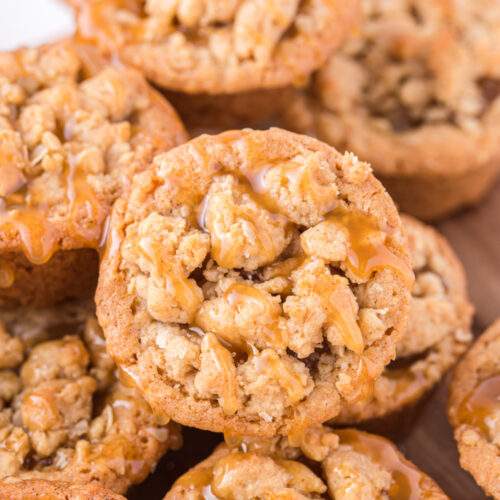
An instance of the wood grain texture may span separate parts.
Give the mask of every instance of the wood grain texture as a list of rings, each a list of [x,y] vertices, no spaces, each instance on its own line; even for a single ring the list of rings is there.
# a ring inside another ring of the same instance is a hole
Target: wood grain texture
[[[464,264],[468,277],[470,294],[476,309],[474,332],[477,336],[500,315],[500,183],[479,207],[463,212],[437,224],[437,228],[446,236]],[[408,458],[435,479],[452,500],[480,500],[487,499],[469,474],[460,468],[456,446],[446,414],[448,374],[431,395],[415,409],[416,414],[402,422],[399,429],[389,428],[383,433],[390,437],[397,435],[395,441]],[[180,451],[167,454],[160,463],[155,473],[144,483],[129,492],[128,498],[132,500],[151,500],[160,499],[179,475],[207,456],[221,439],[218,435],[187,428],[184,433],[185,445]]]

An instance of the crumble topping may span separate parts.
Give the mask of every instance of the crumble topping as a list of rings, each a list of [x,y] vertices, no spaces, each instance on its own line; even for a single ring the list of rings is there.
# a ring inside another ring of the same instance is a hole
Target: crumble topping
[[[127,184],[130,174],[141,167],[163,143],[165,148],[179,142],[183,135],[182,124],[176,123],[169,132],[148,129],[143,119],[148,116],[151,121],[161,115],[173,124],[176,118],[174,112],[168,108],[155,110],[157,98],[138,75],[129,70],[112,66],[94,68],[89,60],[96,57],[85,48],[63,42],[42,48],[0,53],[0,248],[21,251],[35,264],[44,264],[59,248],[98,248],[110,204]]]
[[[138,177],[127,203],[117,204],[116,212],[125,218],[111,222],[113,229],[107,258],[118,263],[117,271],[124,279],[124,292],[132,301],[134,331],[138,334],[131,359],[119,343],[120,331],[110,344],[128,371],[133,372],[142,387],[150,385],[143,381],[152,376],[190,400],[222,408],[222,418],[240,416],[272,423],[294,418],[295,410],[329,384],[341,397],[356,399],[365,381],[373,379],[393,355],[392,335],[397,336],[407,288],[413,279],[396,221],[378,218],[385,209],[370,198],[380,187],[371,186],[370,168],[349,154],[328,153],[315,141],[304,138],[305,146],[297,140],[298,136],[279,130],[264,132],[230,132],[216,137],[203,136],[176,150],[156,158],[154,168]],[[99,287],[112,286],[116,275],[106,276]],[[106,331],[109,303],[101,318]],[[359,189],[361,202],[355,201]],[[114,241],[120,231],[124,237]]]
[[[106,352],[102,333],[95,318],[90,315],[84,325],[77,321],[85,313],[86,307],[77,311],[70,305],[56,323],[55,315],[48,311],[30,312],[26,319],[18,318],[15,328],[4,327],[12,322],[10,315],[2,316],[0,335],[2,348],[0,354],[0,478],[71,480],[81,476],[89,480],[98,480],[123,492],[128,485],[142,481],[151,471],[163,452],[179,440],[173,429],[157,420],[139,393],[115,378],[116,367]],[[59,329],[74,333],[60,336]]]
[[[428,125],[450,125],[472,133],[480,132],[485,113],[496,104],[500,91],[500,74],[498,70],[500,31],[498,20],[499,6],[486,1],[437,3],[425,0],[400,0],[388,3],[377,0],[363,0],[363,8],[365,19],[361,35],[353,37],[339,54],[332,57],[318,76],[316,88],[324,105],[331,111],[340,115],[348,113],[361,113],[373,126],[385,131],[400,133]]]
[[[178,479],[166,496],[164,500],[202,498],[231,499],[236,495],[243,500],[287,498],[300,499],[330,499],[352,500],[380,498],[387,499],[399,496],[443,499],[447,498],[437,485],[403,457],[391,442],[381,437],[350,429],[337,431],[322,427],[312,427],[304,434],[300,446],[292,446],[286,439],[261,442],[244,440],[234,448],[224,445],[219,446],[212,455]]]

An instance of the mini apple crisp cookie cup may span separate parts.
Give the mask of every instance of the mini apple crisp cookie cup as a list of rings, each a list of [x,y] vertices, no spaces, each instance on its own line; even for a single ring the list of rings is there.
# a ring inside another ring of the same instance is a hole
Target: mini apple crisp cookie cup
[[[322,65],[330,53],[337,48],[349,33],[359,14],[359,0],[215,0],[167,2],[160,0],[67,0],[75,7],[77,14],[77,38],[95,44],[105,53],[110,54],[139,69],[158,86],[187,93],[224,94],[279,87],[304,82],[311,73]]]
[[[494,183],[500,167],[500,3],[487,0],[434,2],[427,0],[365,0],[363,4],[365,20],[360,33],[329,59],[316,76],[307,97],[298,98],[285,119],[288,128],[304,133],[308,132],[341,150],[347,149],[372,164],[375,172],[402,211],[427,220],[437,219],[479,201]]]
[[[353,429],[336,430],[325,427],[315,427],[307,430],[298,443],[291,443],[285,439],[276,439],[264,442],[241,440],[238,446],[221,445],[205,460],[180,477],[166,495],[163,500],[184,500],[202,498],[222,500],[285,499],[330,499],[334,500],[387,499],[444,500],[448,498],[433,480],[404,458],[395,445],[385,438]]]
[[[78,298],[93,293],[97,279],[97,253],[111,204],[127,185],[133,173],[144,168],[156,153],[166,150],[187,140],[184,128],[173,108],[134,71],[117,65],[105,65],[93,48],[77,45],[69,40],[51,45],[12,52],[0,52],[0,307],[11,307],[28,304],[41,307],[70,298]]]
[[[207,430],[266,436],[287,432],[335,417],[345,403],[357,399],[395,355],[395,345],[406,325],[413,276],[398,214],[387,192],[373,176],[369,166],[314,139],[278,129],[257,132],[250,129],[200,137],[155,158],[152,168],[135,177],[129,196],[121,198],[114,206],[96,294],[97,312],[107,340],[107,348],[119,366],[135,380],[154,410],[183,424]]]
[[[0,481],[10,481],[22,486],[24,480],[52,481],[85,484],[95,481],[117,493],[124,493],[129,486],[142,482],[154,469],[158,461],[169,448],[180,447],[181,441],[178,425],[157,419],[136,388],[131,387],[126,377],[121,381],[116,370],[116,366],[106,352],[104,338],[90,307],[82,303],[78,315],[73,304],[61,318],[63,323],[58,325],[50,311],[32,310],[26,321],[22,311],[16,320],[10,311],[5,321],[0,312],[0,401]]]
[[[500,320],[496,320],[477,340],[457,366],[450,387],[448,415],[457,442],[461,466],[469,472],[486,493],[496,499],[500,499]]]

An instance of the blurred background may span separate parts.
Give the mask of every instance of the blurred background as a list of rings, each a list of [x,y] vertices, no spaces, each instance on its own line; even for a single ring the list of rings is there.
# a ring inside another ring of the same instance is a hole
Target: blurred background
[[[0,17],[0,50],[9,50],[24,45],[31,46],[50,41],[56,38],[70,35],[73,30],[73,20],[70,9],[59,0],[0,0],[2,11]]]

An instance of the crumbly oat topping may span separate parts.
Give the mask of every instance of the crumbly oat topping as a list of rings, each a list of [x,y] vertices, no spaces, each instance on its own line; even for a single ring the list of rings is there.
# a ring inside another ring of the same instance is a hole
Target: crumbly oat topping
[[[40,311],[40,318],[34,310],[26,320],[18,317],[16,328],[4,327],[13,321],[8,313],[2,320],[0,331],[2,349],[0,353],[0,478],[68,480],[99,480],[117,491],[124,491],[128,485],[142,481],[150,472],[164,451],[178,440],[175,429],[161,424],[152,414],[147,404],[134,389],[117,380],[115,376],[116,367],[105,351],[104,338],[95,318],[90,315],[85,323],[55,323],[52,312]],[[70,305],[60,319],[67,317],[75,319],[75,309]],[[87,307],[79,310],[79,316],[89,315]],[[73,333],[61,336],[60,330]]]
[[[302,439],[300,446],[292,446],[286,439],[263,442],[243,441],[237,449],[222,445],[204,461],[179,478],[166,496],[164,500],[176,500],[202,498],[231,499],[236,497],[242,500],[267,499],[311,499],[362,500],[398,498],[423,498],[442,499],[447,498],[437,485],[403,457],[394,445],[384,438],[351,429],[336,431],[323,427],[309,429]]]
[[[406,331],[397,345],[397,359],[387,367],[382,375],[374,383],[373,398],[368,404],[361,402],[348,409],[341,415],[340,420],[350,422],[377,417],[399,410],[407,404],[414,403],[440,379],[466,349],[473,338],[470,330],[473,309],[468,300],[464,270],[451,248],[443,237],[430,227],[409,216],[403,215],[402,220],[415,275],[410,306],[410,315]]]
[[[159,105],[158,100],[140,76],[129,70],[112,66],[100,68],[89,49],[65,42],[41,48],[0,53],[0,250],[23,251],[27,258],[35,264],[45,263],[59,248],[97,248],[111,203],[126,184],[131,173],[141,168],[162,144],[166,150],[183,139],[182,125],[175,123],[175,113],[168,108],[155,110]],[[172,127],[171,131],[148,129],[143,119],[158,120],[156,115],[164,116],[166,128]],[[9,276],[2,270],[7,285]]]
[[[486,1],[462,2],[455,0],[440,2],[429,0],[402,0],[387,2],[376,0],[363,0],[365,20],[361,34],[347,43],[341,54],[334,56],[318,76],[317,88],[323,104],[330,110],[341,115],[348,113],[361,113],[371,126],[400,133],[429,125],[451,125],[472,133],[480,132],[486,114],[492,106],[498,107],[497,99],[500,95],[499,46],[500,42],[499,3]]]
[[[355,400],[363,383],[375,377],[393,355],[394,342],[405,310],[406,291],[412,280],[395,211],[371,175],[368,167],[349,154],[342,156],[316,141],[276,129],[266,132],[244,131],[197,138],[185,146],[155,159],[154,169],[137,178],[126,206],[123,199],[116,207],[98,294],[100,320],[104,326],[111,352],[130,371],[135,373],[147,396],[151,376],[192,404],[218,413],[220,431],[233,416],[242,420],[272,423],[278,429],[303,410],[307,419],[334,416],[339,396]],[[126,301],[123,314],[129,316],[137,337],[126,346],[122,341],[123,331],[105,327],[116,312],[106,298],[118,275]],[[176,419],[203,418],[203,414],[186,417],[180,409],[162,399],[157,411],[170,411]],[[308,407],[320,395],[335,406],[316,411]],[[148,394],[153,405],[156,394]]]
[[[195,93],[228,93],[258,88],[281,87],[302,81],[325,60],[331,50],[335,48],[348,32],[357,16],[357,1],[345,2],[318,0],[280,0],[186,0],[165,2],[156,0],[133,0],[125,2],[121,0],[69,0],[79,11],[78,33],[81,38],[95,42],[105,49],[118,52],[126,61],[144,69],[149,77],[165,87]]]

